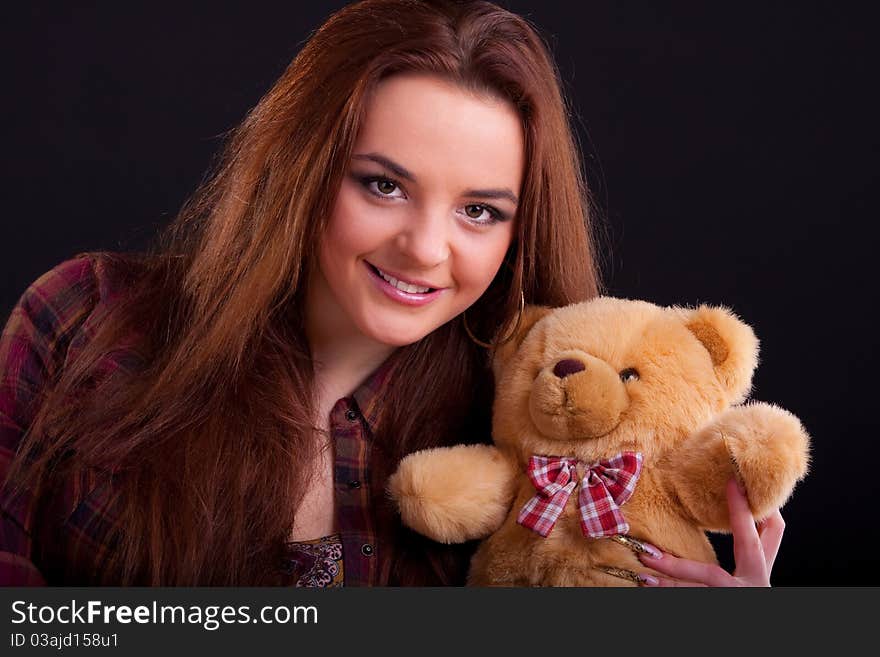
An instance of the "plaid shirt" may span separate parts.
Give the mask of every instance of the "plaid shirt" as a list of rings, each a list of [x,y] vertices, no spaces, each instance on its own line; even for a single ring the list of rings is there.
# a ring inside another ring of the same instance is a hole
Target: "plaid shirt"
[[[33,403],[44,386],[93,334],[99,313],[93,312],[102,303],[121,293],[103,266],[100,253],[81,253],[44,274],[25,291],[11,314],[0,339],[0,479],[2,484],[19,444],[34,415]],[[351,396],[338,400],[330,412],[330,427],[336,448],[334,469],[337,515],[343,548],[345,586],[388,584],[394,558],[394,532],[389,523],[376,517],[376,502],[384,494],[370,468],[381,455],[377,450],[371,455],[372,433],[394,358],[389,358]],[[13,499],[8,489],[0,490],[0,585],[64,584],[68,578],[58,573],[71,573],[71,564],[59,563],[65,556],[65,545],[77,540],[99,558],[109,549],[108,535],[115,517],[108,483],[85,479],[66,482],[51,503],[40,505],[40,514],[32,496]],[[459,565],[455,573],[464,573],[472,550],[450,552]],[[111,354],[109,368],[132,356],[122,349]],[[425,549],[425,559],[435,563],[431,549]]]

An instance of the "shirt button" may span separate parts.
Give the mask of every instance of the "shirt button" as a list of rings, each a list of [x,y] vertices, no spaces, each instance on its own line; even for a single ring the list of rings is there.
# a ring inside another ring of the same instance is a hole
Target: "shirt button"
[[[361,482],[357,480],[353,480],[348,482],[348,487],[352,489],[357,489],[361,488]]]
[[[373,554],[374,550],[373,546],[370,544],[365,544],[361,547],[361,551],[364,556],[370,556]]]
[[[356,421],[358,416],[357,412],[353,409],[349,409],[345,414],[346,419],[352,422]]]

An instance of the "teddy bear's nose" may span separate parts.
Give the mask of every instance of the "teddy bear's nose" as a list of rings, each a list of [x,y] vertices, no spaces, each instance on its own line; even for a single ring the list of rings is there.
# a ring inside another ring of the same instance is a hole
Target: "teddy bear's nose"
[[[556,364],[553,371],[554,375],[560,378],[564,378],[572,374],[585,370],[586,368],[585,364],[578,360],[574,359],[563,359]]]

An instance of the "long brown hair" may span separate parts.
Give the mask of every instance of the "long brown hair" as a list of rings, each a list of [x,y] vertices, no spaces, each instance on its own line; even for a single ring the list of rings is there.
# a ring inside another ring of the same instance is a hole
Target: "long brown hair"
[[[276,583],[277,548],[289,535],[315,453],[313,434],[313,372],[301,311],[314,251],[352,152],[367,95],[378,81],[399,71],[419,71],[442,76],[467,89],[506,98],[521,114],[527,151],[515,238],[495,281],[466,315],[473,331],[485,340],[514,318],[523,292],[526,302],[558,306],[594,297],[599,287],[589,220],[587,192],[556,68],[541,37],[526,20],[488,2],[364,0],[334,13],[311,37],[280,78],[234,131],[213,171],[147,253],[109,258],[108,264],[130,289],[116,302],[102,308],[101,330],[47,391],[10,476],[38,496],[47,495],[62,477],[101,472],[119,507],[119,520],[109,562],[91,564],[93,578],[114,584],[233,585]],[[397,367],[375,431],[374,446],[392,465],[404,454],[428,446],[489,439],[489,416],[493,389],[486,351],[470,341],[459,317],[396,353]],[[399,584],[441,582],[457,576],[443,571],[442,557],[423,568],[428,542],[395,525],[394,560],[386,560],[385,582]],[[136,336],[137,362],[107,372],[105,358],[127,336]],[[381,491],[386,472],[376,470],[374,490],[379,523],[397,523]]]

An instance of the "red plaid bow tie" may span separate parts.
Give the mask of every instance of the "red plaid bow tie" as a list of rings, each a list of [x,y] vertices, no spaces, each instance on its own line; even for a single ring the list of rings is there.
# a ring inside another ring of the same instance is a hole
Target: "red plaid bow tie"
[[[619,508],[631,497],[641,471],[642,455],[636,452],[624,452],[609,459],[588,465],[581,484],[578,500],[581,526],[585,536],[595,538],[627,533],[630,529]],[[555,525],[577,483],[575,478],[578,459],[566,457],[561,458],[537,456],[530,456],[527,474],[538,492],[522,509],[517,519],[518,523],[546,537]]]

